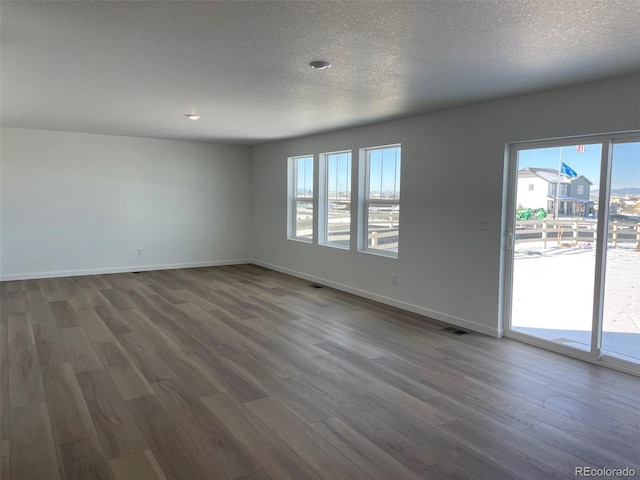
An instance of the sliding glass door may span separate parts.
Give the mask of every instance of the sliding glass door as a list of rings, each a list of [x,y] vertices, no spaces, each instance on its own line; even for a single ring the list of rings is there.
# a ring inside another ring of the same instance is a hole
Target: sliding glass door
[[[570,141],[521,144],[513,146],[510,158],[510,190],[506,286],[507,335],[595,361],[604,359],[631,365],[640,364],[640,207],[640,142],[638,137],[595,138]]]
[[[609,213],[609,244],[607,249],[601,348],[602,354],[638,363],[640,362],[640,247],[640,162],[640,140],[613,144],[612,156],[611,187],[607,202]]]

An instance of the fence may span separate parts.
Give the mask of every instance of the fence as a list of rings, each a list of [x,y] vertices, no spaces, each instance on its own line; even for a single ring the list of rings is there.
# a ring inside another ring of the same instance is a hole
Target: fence
[[[597,220],[565,220],[561,219],[555,220],[545,219],[543,220],[525,220],[516,222],[515,239],[515,244],[542,242],[546,249],[548,243],[553,242],[558,246],[567,245],[577,246],[579,242],[595,242],[597,238]],[[622,221],[614,221],[609,223],[608,240],[614,246],[621,244],[635,244],[636,249],[640,249],[640,222]]]

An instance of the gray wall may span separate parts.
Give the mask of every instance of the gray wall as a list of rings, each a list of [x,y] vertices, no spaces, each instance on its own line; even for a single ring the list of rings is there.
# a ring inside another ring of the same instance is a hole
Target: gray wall
[[[252,153],[252,181],[253,203],[252,244],[253,258],[261,264],[399,306],[468,328],[494,335],[502,335],[500,290],[501,266],[501,229],[505,164],[505,145],[510,142],[640,129],[640,76],[631,76],[462,108],[359,128],[256,146]],[[400,252],[398,260],[286,240],[287,184],[287,156],[352,149],[357,159],[358,148],[402,142],[402,186]],[[487,217],[489,224],[488,231],[477,230],[477,217]],[[397,285],[391,284],[391,274],[397,274]]]
[[[3,280],[26,278],[217,264],[244,261],[250,258],[250,151],[249,147],[87,134],[3,128],[1,132],[1,236],[0,272]],[[137,248],[143,248],[143,256],[137,256]]]

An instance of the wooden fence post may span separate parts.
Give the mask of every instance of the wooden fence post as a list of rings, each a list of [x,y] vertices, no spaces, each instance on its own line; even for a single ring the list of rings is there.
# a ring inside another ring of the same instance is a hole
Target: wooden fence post
[[[573,228],[573,234],[574,246],[577,246],[578,242],[578,224],[577,222],[573,222],[572,226]]]
[[[564,226],[560,226],[559,223],[557,226],[556,224],[557,236],[557,244],[558,248],[561,247],[562,243],[562,239],[564,232]]]

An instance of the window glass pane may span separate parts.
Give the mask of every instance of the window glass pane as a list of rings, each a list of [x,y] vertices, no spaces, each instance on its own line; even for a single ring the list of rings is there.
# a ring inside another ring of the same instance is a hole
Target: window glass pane
[[[368,150],[368,166],[369,184],[368,199],[400,200],[400,167],[401,147],[395,146]]]
[[[398,251],[399,225],[399,204],[390,204],[388,203],[382,204],[370,203],[368,209],[367,215],[368,239],[368,248],[371,249],[397,253]]]
[[[394,199],[399,201],[400,197],[400,168],[401,164],[400,160],[401,154],[401,150],[398,146],[396,150],[395,161],[395,194]]]
[[[336,246],[349,247],[350,242],[351,206],[351,152],[343,152],[341,153],[329,154],[326,156],[327,166],[327,222],[326,226],[327,238],[327,243]]]
[[[381,198],[382,186],[382,149],[377,149],[368,151],[369,161],[368,167],[369,169],[369,187],[368,198],[373,199],[377,199]]]
[[[329,202],[327,209],[328,222],[327,229],[327,243],[333,245],[340,246],[348,248],[350,244],[350,225],[351,221],[350,202]]]
[[[310,240],[312,240],[313,232],[313,205],[312,201],[306,200],[298,200],[296,203],[296,213],[295,234],[296,238],[300,238]]]
[[[350,200],[351,188],[351,154],[347,152],[346,153],[332,154],[327,155],[327,198],[331,200]]]
[[[604,312],[602,328],[602,353],[640,364],[640,295],[637,288],[640,283],[640,198],[640,142],[614,144],[612,156],[611,188],[608,201],[609,209],[608,240],[606,263],[606,280],[604,298]]]
[[[337,167],[338,161],[337,155],[333,154],[326,156],[327,168],[327,198],[331,200],[335,200],[337,195],[338,183],[337,173],[339,168]]]
[[[366,203],[366,213],[365,217],[367,234],[365,249],[382,251],[397,254],[398,250],[400,194],[401,146],[390,146],[388,147],[373,148],[367,150],[366,163],[367,189],[365,193]]]
[[[313,196],[314,174],[314,156],[301,157],[293,158],[290,164],[291,169],[290,173],[293,185],[292,198],[290,198],[292,208],[288,211],[290,216],[288,219],[291,238],[312,241],[313,233],[313,228],[314,200]]]
[[[400,195],[400,189],[399,185],[400,177],[399,173],[400,163],[400,147],[391,147],[382,150],[382,179],[381,198],[397,200]]]
[[[597,208],[602,154],[602,147],[599,143],[522,149],[517,151],[517,173],[515,197],[516,213],[513,253],[513,271],[511,307],[511,330],[583,351],[591,350],[594,301],[594,280],[596,272],[596,256],[599,241]],[[583,194],[578,195],[573,188],[578,185],[585,185]],[[531,182],[541,186],[532,191],[527,188]]]
[[[296,166],[297,176],[296,181],[297,181],[295,193],[297,197],[313,197],[313,157],[296,158]]]

